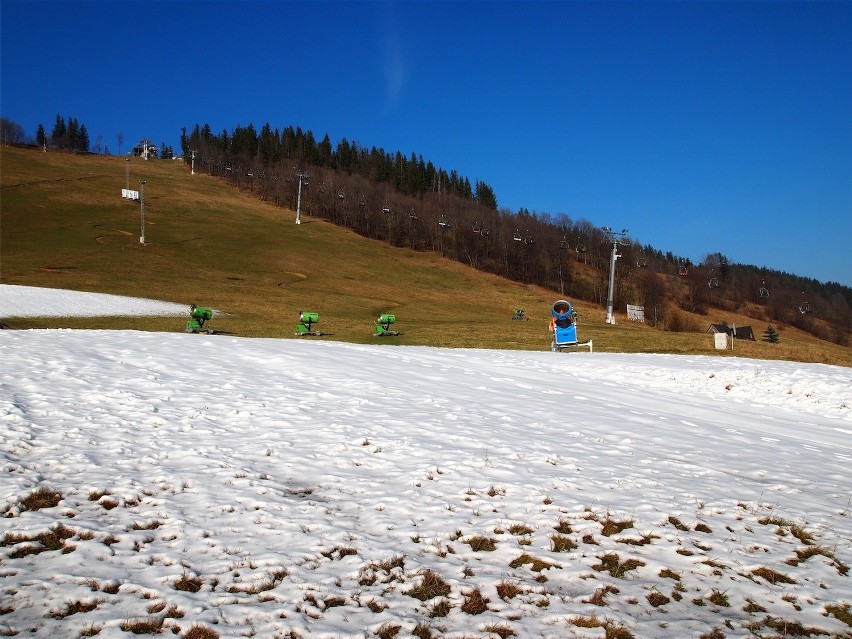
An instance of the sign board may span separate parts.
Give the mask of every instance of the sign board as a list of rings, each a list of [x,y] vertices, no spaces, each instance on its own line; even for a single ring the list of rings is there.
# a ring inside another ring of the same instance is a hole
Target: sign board
[[[122,197],[128,199],[135,200],[139,200],[139,192],[134,190],[122,189]]]
[[[639,306],[627,304],[627,312],[628,320],[633,321],[644,323],[645,319],[644,312],[644,306]]]
[[[725,333],[715,333],[714,338],[715,348],[718,350],[727,350],[728,335]]]

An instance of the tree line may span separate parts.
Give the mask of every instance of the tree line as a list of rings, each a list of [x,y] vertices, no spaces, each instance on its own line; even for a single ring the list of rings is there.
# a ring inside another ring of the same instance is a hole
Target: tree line
[[[493,189],[481,180],[471,181],[454,170],[446,171],[412,152],[409,157],[398,151],[392,153],[373,146],[369,148],[344,138],[334,147],[327,133],[318,141],[312,132],[291,126],[273,130],[267,122],[258,133],[251,124],[214,134],[208,124],[195,126],[190,134],[182,128],[180,143],[183,156],[188,159],[194,151],[203,162],[222,162],[225,169],[245,172],[258,170],[287,172],[292,168],[308,166],[329,169],[347,175],[358,175],[370,181],[390,185],[401,194],[418,197],[430,191],[451,194],[482,204],[493,209],[497,209],[497,200]]]
[[[39,124],[36,134],[36,143],[42,146],[65,150],[81,152],[89,152],[90,142],[88,131],[86,125],[79,123],[77,119],[71,116],[67,120],[57,113],[49,139],[43,124]]]

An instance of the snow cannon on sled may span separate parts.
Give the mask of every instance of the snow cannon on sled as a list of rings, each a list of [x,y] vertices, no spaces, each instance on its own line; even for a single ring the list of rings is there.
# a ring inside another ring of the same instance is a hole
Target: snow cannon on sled
[[[593,347],[591,339],[582,342],[578,340],[577,329],[577,315],[570,302],[563,300],[557,300],[553,305],[551,311],[552,318],[551,323],[551,330],[553,333],[553,338],[551,344],[551,351],[567,351],[572,347],[584,347],[588,346],[590,354]]]
[[[300,311],[299,319],[299,323],[296,327],[295,332],[295,336],[320,336],[322,333],[316,330],[312,329],[312,325],[318,322],[318,313],[314,312],[310,312]]]
[[[205,322],[209,320],[213,317],[213,310],[206,307],[202,307],[192,304],[190,308],[190,319],[187,323],[186,332],[193,333],[202,333],[212,334],[214,330],[207,328],[206,330],[204,327]]]
[[[524,309],[515,309],[513,315],[511,319],[514,321],[529,321],[529,317],[526,316]]]
[[[394,314],[386,313],[380,315],[375,322],[375,329],[374,336],[398,336],[401,332],[394,330],[390,330],[390,326],[395,323],[396,319]]]

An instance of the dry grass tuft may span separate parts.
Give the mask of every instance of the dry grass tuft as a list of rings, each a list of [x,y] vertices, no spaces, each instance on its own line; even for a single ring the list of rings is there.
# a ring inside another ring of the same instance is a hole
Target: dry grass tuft
[[[34,511],[57,506],[62,499],[61,493],[49,488],[40,487],[32,492],[21,501],[21,506],[24,511]]]
[[[533,533],[534,529],[529,526],[525,524],[513,524],[508,527],[508,531],[513,535],[519,536],[526,535]]]
[[[563,534],[571,534],[573,531],[570,523],[568,520],[562,519],[554,528],[558,533]]]
[[[469,545],[474,552],[480,552],[484,551],[488,552],[492,552],[496,550],[496,543],[493,539],[486,537],[477,535],[468,540],[463,542]]]
[[[498,635],[502,639],[506,639],[509,637],[517,636],[513,629],[507,625],[497,624],[493,624],[487,626],[484,628],[485,632]]]
[[[648,594],[646,598],[651,605],[656,608],[667,604],[671,601],[669,597],[660,592],[655,590]]]
[[[645,565],[645,562],[637,559],[628,559],[622,562],[617,553],[608,553],[599,558],[601,563],[591,567],[596,570],[609,572],[614,577],[619,578],[623,578],[625,574],[629,571]]]
[[[727,594],[716,589],[713,589],[711,593],[708,597],[708,600],[715,605],[721,607],[730,607],[729,600]]]
[[[524,553],[514,560],[509,564],[511,568],[517,568],[526,564],[531,564],[531,570],[535,572],[539,572],[545,569],[558,568],[559,566],[528,554]]]
[[[625,628],[621,626],[616,626],[613,621],[605,620],[601,620],[594,616],[590,617],[573,617],[568,622],[577,627],[588,628],[604,628],[604,639],[634,639],[633,635]]]
[[[321,552],[322,556],[323,556],[329,559],[340,559],[346,556],[358,555],[358,552],[355,548],[343,546],[339,546],[329,551],[325,551]]]
[[[466,613],[472,615],[478,615],[487,611],[488,599],[482,595],[479,589],[474,589],[473,591],[463,594],[465,600],[463,605],[461,606],[461,610]]]
[[[417,624],[411,634],[420,639],[433,639],[433,635],[431,630],[426,624],[421,622]]]
[[[503,580],[497,584],[496,589],[499,597],[504,600],[509,600],[520,594],[521,590],[517,584]]]
[[[219,639],[220,635],[218,633],[211,629],[201,625],[193,625],[187,632],[182,635],[182,639]]]
[[[571,551],[577,548],[577,544],[568,537],[560,534],[550,536],[551,542],[551,550],[554,552],[566,552]]]
[[[595,593],[588,599],[583,601],[586,603],[590,603],[597,606],[603,607],[607,605],[606,598],[607,594],[617,594],[620,592],[618,588],[611,584],[607,584],[596,589]]]
[[[786,584],[793,584],[798,583],[790,577],[767,567],[760,567],[751,571],[751,574],[764,579],[773,585],[781,583]]]
[[[428,601],[437,597],[447,596],[451,592],[451,588],[447,582],[442,579],[439,575],[430,569],[426,569],[420,573],[421,579],[420,583],[406,593],[410,596],[423,601]]]
[[[852,605],[847,603],[843,604],[829,604],[825,606],[826,614],[830,614],[848,626],[852,627]]]
[[[96,599],[95,600],[86,602],[80,601],[69,602],[63,610],[59,611],[51,612],[49,616],[55,619],[64,619],[72,615],[79,613],[85,613],[96,609],[100,601]]]
[[[746,599],[747,603],[743,608],[744,611],[750,614],[759,613],[763,613],[767,612],[767,609],[761,606],[752,600],[750,599]]]
[[[0,546],[9,546],[21,544],[28,544],[11,552],[8,558],[15,559],[49,551],[60,550],[65,554],[75,550],[75,546],[66,546],[65,541],[74,536],[75,532],[61,524],[52,530],[29,537],[7,533],[0,542]]]
[[[135,634],[160,634],[162,631],[164,619],[155,617],[151,617],[147,619],[124,620],[119,626],[121,630]]]
[[[379,627],[376,632],[376,636],[380,639],[394,639],[398,634],[401,629],[401,626],[390,622],[386,622]]]
[[[199,591],[204,583],[203,580],[198,577],[191,577],[185,573],[173,584],[173,588],[180,591],[195,593]]]

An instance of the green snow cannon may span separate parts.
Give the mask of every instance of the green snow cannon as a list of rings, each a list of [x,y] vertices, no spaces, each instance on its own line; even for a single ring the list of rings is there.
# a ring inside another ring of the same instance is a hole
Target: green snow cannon
[[[399,331],[391,331],[390,326],[395,323],[396,319],[395,314],[385,313],[378,317],[375,323],[375,336],[394,336],[399,335]]]
[[[299,318],[299,323],[296,327],[295,332],[296,336],[318,336],[322,334],[318,331],[312,329],[312,325],[318,322],[318,313],[314,312],[310,312],[300,311]]]
[[[200,307],[194,304],[190,308],[190,316],[191,318],[187,323],[186,331],[190,333],[198,333],[205,332],[208,334],[212,334],[213,330],[204,328],[204,324],[213,317],[213,310],[206,307]]]

